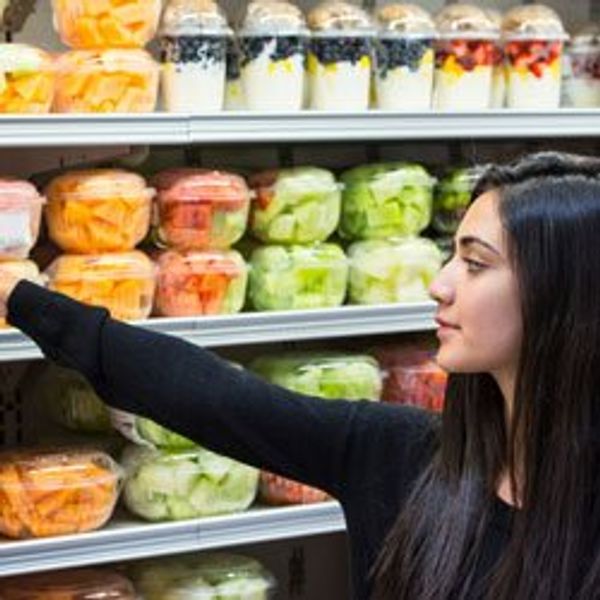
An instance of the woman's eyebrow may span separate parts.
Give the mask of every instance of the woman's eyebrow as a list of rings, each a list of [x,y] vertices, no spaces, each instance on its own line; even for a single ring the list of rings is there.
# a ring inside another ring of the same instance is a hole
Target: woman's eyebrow
[[[501,254],[494,246],[487,242],[475,236],[462,236],[458,241],[460,247],[465,249],[475,244],[480,245],[501,257]]]

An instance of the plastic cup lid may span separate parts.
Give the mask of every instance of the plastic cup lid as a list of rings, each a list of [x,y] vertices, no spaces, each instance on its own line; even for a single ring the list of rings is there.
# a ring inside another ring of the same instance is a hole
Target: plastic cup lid
[[[106,50],[74,50],[66,52],[58,58],[57,67],[60,71],[83,70],[91,70],[96,71],[100,69],[104,71],[128,71],[141,72],[154,71],[158,72],[159,66],[147,51],[138,49],[110,49]]]
[[[417,5],[411,4],[390,4],[377,10],[376,15],[377,22],[381,33],[385,35],[395,35],[410,38],[434,38],[437,34],[436,27],[429,13]]]
[[[437,13],[435,20],[439,35],[443,39],[496,39],[499,35],[499,29],[492,19],[488,16],[484,10],[474,5],[458,3],[447,6]]]
[[[49,54],[40,49],[30,45],[14,43],[8,43],[4,44],[0,44],[0,72],[10,73],[16,71],[25,72],[29,71],[33,72],[45,70],[51,70],[53,67],[53,61]]]
[[[355,5],[339,1],[327,1],[314,8],[308,15],[308,24],[310,28],[315,34],[324,33],[328,33],[340,35],[374,35],[376,31],[373,23],[366,11]]]
[[[600,51],[600,24],[590,24],[578,30],[572,37],[569,45],[572,51],[591,51],[596,52]]]
[[[253,0],[248,6],[239,34],[243,36],[274,35],[297,35],[304,36],[308,34],[305,18],[299,8],[288,2],[281,0]]]
[[[508,40],[565,40],[569,37],[565,31],[561,20],[557,13],[549,7],[541,4],[531,4],[518,6],[513,8],[506,13],[502,21],[502,36]]]
[[[170,0],[165,9],[162,18],[160,29],[160,35],[167,36],[198,35],[221,35],[228,36],[232,34],[224,12],[214,0]]]

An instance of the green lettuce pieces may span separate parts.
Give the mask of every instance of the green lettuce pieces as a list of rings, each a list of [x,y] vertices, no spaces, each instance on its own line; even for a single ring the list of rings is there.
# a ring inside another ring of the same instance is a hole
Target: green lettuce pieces
[[[137,432],[140,437],[158,448],[183,449],[193,448],[197,445],[193,441],[183,436],[163,427],[152,420],[142,417],[137,416],[135,425]]]
[[[435,181],[423,167],[417,164],[397,162],[365,165],[347,171],[340,176],[344,186],[342,208],[339,232],[342,237],[352,240],[373,239],[384,239],[393,236],[417,235],[429,225],[432,216],[433,186]]]
[[[291,353],[281,356],[267,356],[256,358],[249,367],[259,375],[270,382],[296,392],[327,399],[368,400],[379,400],[382,387],[382,380],[380,370],[374,358],[366,355],[320,352],[322,353]]]
[[[325,241],[336,229],[339,222],[341,206],[341,190],[332,173],[326,170],[314,167],[297,167],[275,171],[275,182],[269,186],[256,188],[257,198],[253,201],[250,225],[253,235],[263,242],[278,244],[301,244]]]
[[[350,261],[349,292],[350,302],[357,304],[381,304],[403,302],[417,302],[429,300],[428,287],[442,266],[442,255],[435,243],[428,239],[415,237],[416,238],[401,238],[386,241],[376,240],[357,242],[349,247],[348,252]]]
[[[196,556],[192,555],[173,558],[165,558],[158,561],[142,561],[131,568],[130,576],[145,600],[196,600],[200,598],[204,600],[268,600],[274,588],[274,578],[256,560],[239,555],[220,553],[213,553]]]
[[[129,446],[123,454],[122,463],[127,475],[124,490],[125,504],[132,513],[151,521],[180,520],[243,511],[252,503],[256,494],[259,474],[258,470],[201,448],[190,450],[160,450],[139,446]]]
[[[346,293],[348,274],[347,258],[339,246],[332,244],[317,244],[310,246],[285,246],[277,245],[260,247],[252,252],[249,282],[249,298],[255,310],[280,310],[322,308],[339,306],[343,303]]]

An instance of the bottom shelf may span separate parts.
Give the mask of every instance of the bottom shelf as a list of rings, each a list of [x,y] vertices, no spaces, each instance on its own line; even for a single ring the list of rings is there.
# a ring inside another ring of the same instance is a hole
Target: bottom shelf
[[[108,526],[98,531],[83,534],[31,540],[7,541],[0,542],[0,577],[95,564],[101,564],[201,550],[221,548],[240,545],[336,532],[345,531],[345,520],[340,506],[335,501],[320,504],[274,508],[257,507],[240,514],[177,522],[151,524],[135,521],[125,515],[117,515]]]

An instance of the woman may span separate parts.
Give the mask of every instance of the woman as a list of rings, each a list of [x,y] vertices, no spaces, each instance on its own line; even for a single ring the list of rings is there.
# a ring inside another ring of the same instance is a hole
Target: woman
[[[0,277],[0,302],[8,305],[8,320],[35,340],[48,357],[82,372],[108,404],[147,416],[213,450],[324,489],[342,502],[349,532],[356,597],[416,600],[470,599],[517,600],[590,600],[600,597],[600,263],[597,258],[600,235],[600,163],[592,159],[551,153],[530,156],[508,167],[491,169],[478,184],[473,202],[457,232],[454,255],[430,288],[438,306],[439,363],[452,373],[442,421],[413,408],[358,402],[329,402],[288,392],[229,366],[209,352],[178,340],[111,320],[104,310],[85,306],[5,274]]]

